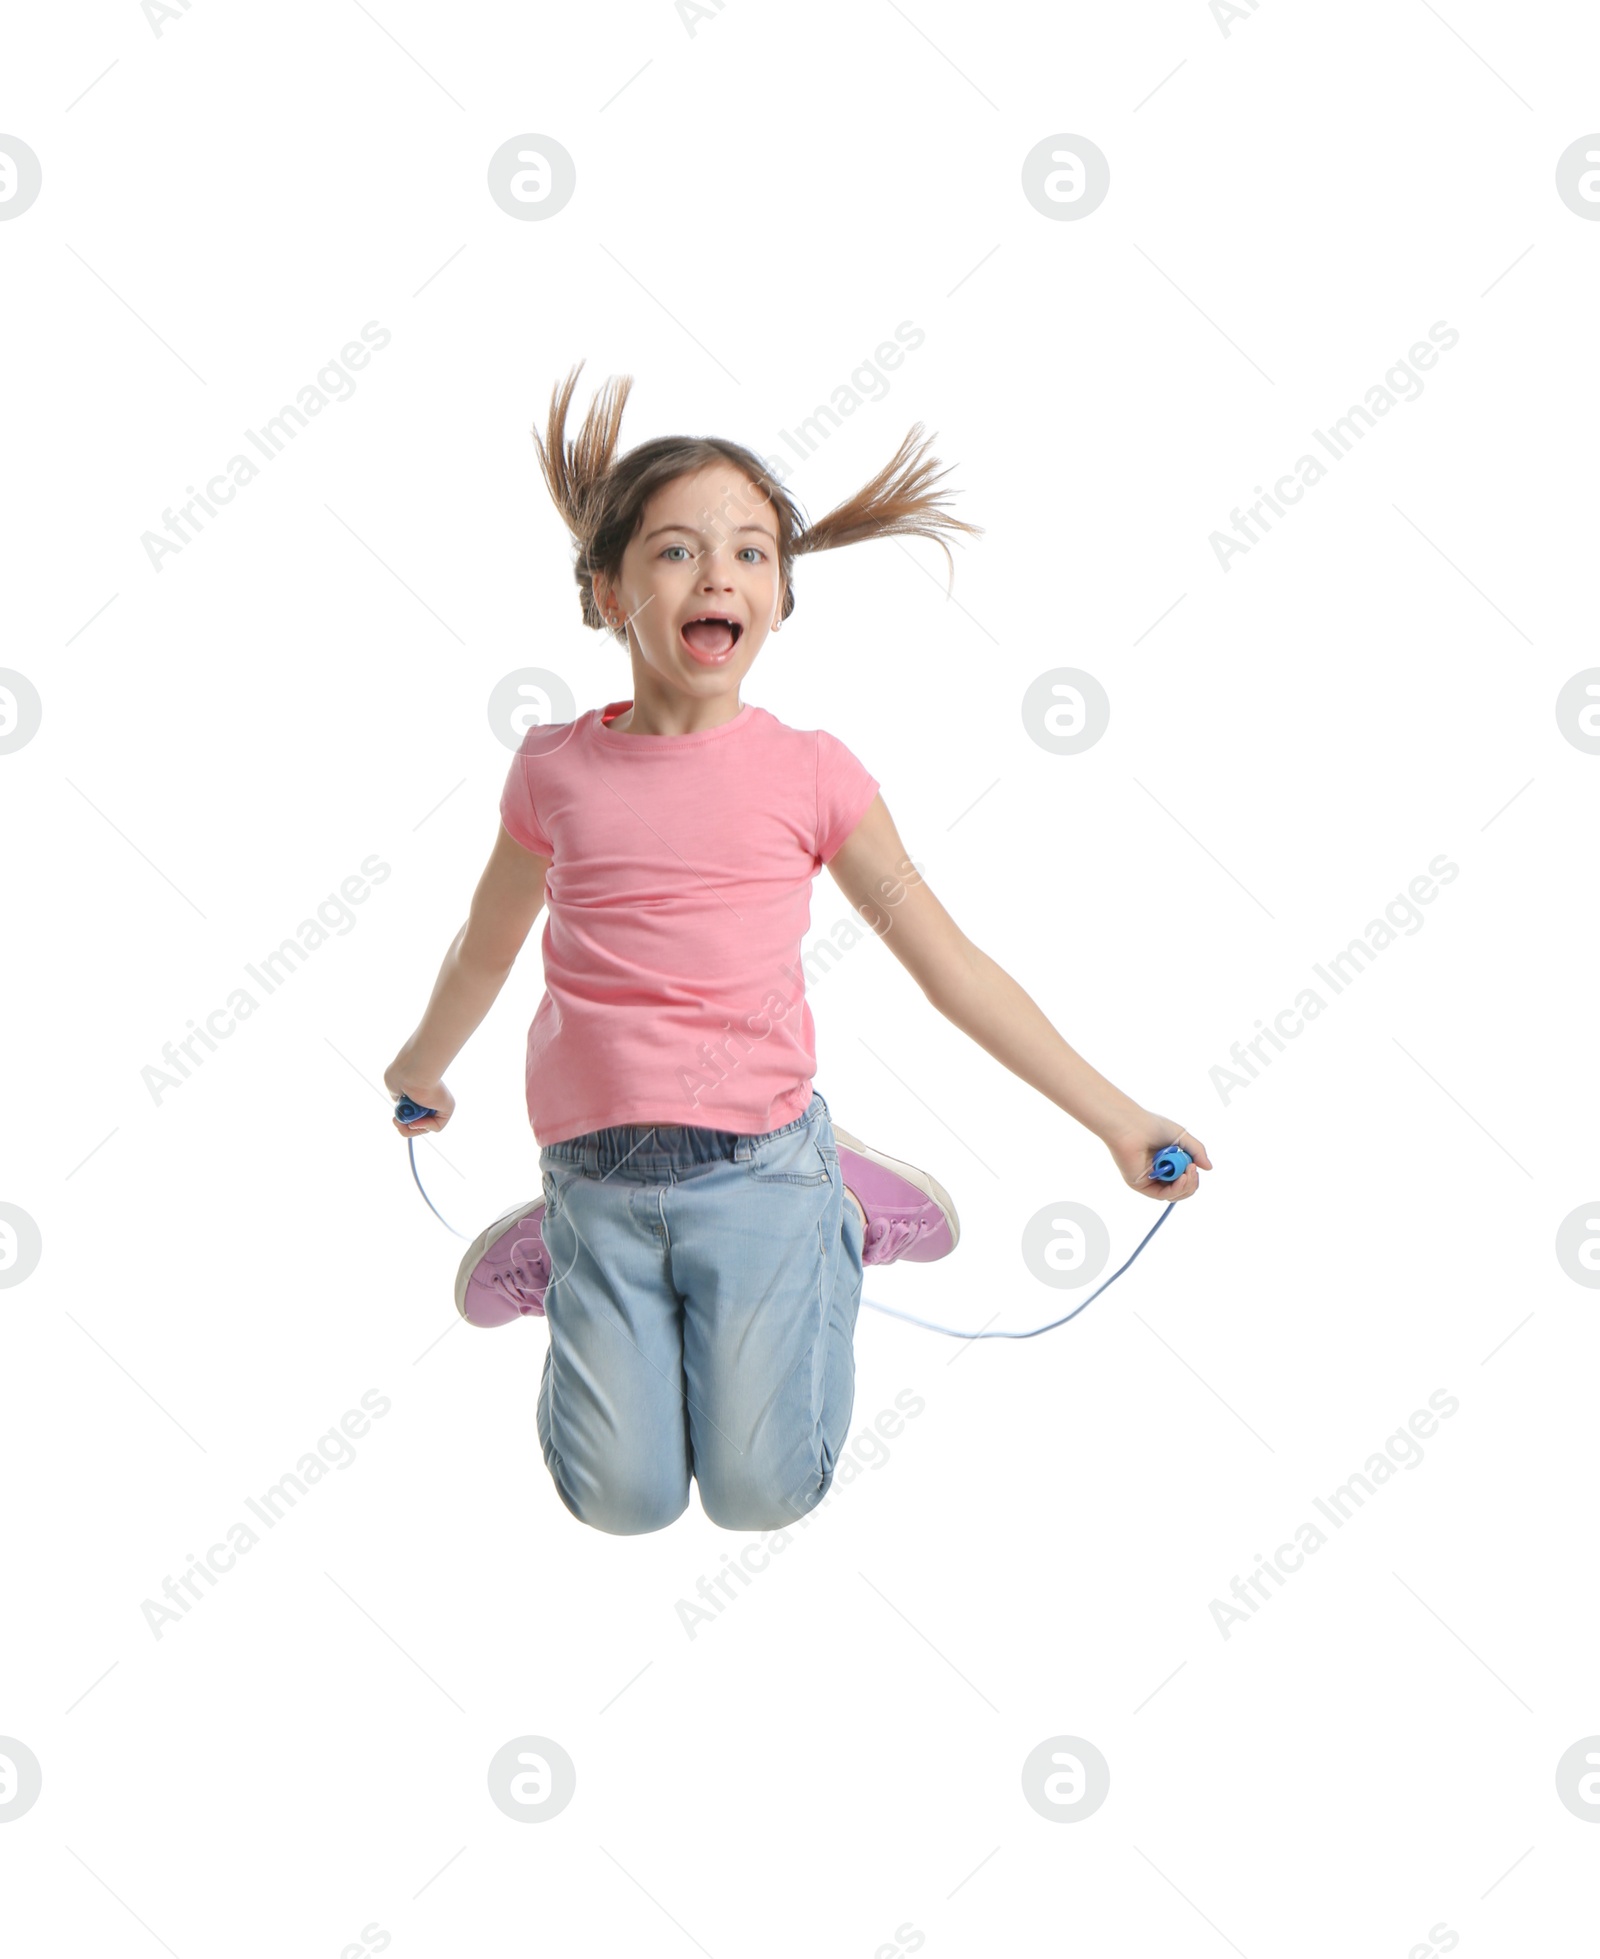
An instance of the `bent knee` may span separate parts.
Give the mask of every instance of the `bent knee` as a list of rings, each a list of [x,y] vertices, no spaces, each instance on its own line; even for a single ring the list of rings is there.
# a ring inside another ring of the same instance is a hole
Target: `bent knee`
[[[701,1506],[708,1520],[720,1528],[732,1531],[770,1531],[797,1524],[821,1499],[831,1478],[812,1474],[798,1490],[783,1489],[777,1479],[746,1470],[710,1475],[697,1475]]]
[[[687,1509],[689,1496],[687,1482],[676,1488],[659,1482],[611,1476],[588,1484],[575,1495],[558,1476],[556,1485],[568,1509],[582,1522],[609,1535],[640,1535],[662,1530],[677,1520]]]

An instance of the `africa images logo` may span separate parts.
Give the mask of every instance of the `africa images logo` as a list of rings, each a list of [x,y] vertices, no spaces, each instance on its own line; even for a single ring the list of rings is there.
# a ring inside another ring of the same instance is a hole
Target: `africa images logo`
[[[1362,1467],[1331,1492],[1329,1498],[1313,1497],[1312,1506],[1334,1531],[1340,1530],[1378,1490],[1394,1478],[1398,1468],[1416,1469],[1426,1457],[1422,1443],[1436,1435],[1441,1419],[1449,1420],[1459,1409],[1459,1398],[1441,1388],[1430,1395],[1427,1408],[1414,1411],[1407,1424],[1386,1437],[1383,1448],[1369,1455]],[[1294,1543],[1282,1542],[1268,1558],[1257,1552],[1255,1568],[1246,1579],[1234,1575],[1230,1589],[1233,1602],[1215,1597],[1208,1608],[1223,1640],[1228,1641],[1235,1626],[1246,1623],[1273,1595],[1273,1586],[1281,1590],[1287,1578],[1303,1569],[1307,1556],[1317,1553],[1330,1538],[1318,1521],[1309,1518],[1294,1530]]]
[[[1381,917],[1370,920],[1361,937],[1352,939],[1342,951],[1312,965],[1313,971],[1334,996],[1343,992],[1401,936],[1414,937],[1427,921],[1418,907],[1435,902],[1441,888],[1459,877],[1459,867],[1442,852],[1429,861],[1426,872],[1412,878],[1405,893],[1395,893]],[[1255,1035],[1232,1045],[1229,1056],[1236,1068],[1214,1064],[1208,1075],[1225,1107],[1234,1092],[1252,1085],[1273,1059],[1264,1044],[1280,1053],[1286,1052],[1286,1041],[1300,1038],[1309,1023],[1327,1010],[1329,1002],[1309,984],[1298,993],[1294,1001],[1275,1015],[1270,1026],[1258,1017]]]

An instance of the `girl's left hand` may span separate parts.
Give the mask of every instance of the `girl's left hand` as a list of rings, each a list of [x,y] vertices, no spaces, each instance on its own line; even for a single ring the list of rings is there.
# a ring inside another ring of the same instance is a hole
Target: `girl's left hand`
[[[401,1123],[397,1115],[392,1116],[393,1125],[402,1135],[419,1136],[443,1130],[455,1111],[454,1097],[441,1081],[425,1081],[405,1066],[400,1056],[384,1073],[385,1087],[393,1097],[407,1096],[420,1105],[435,1110],[434,1116],[419,1119],[409,1125]]]
[[[1214,1168],[1202,1142],[1178,1123],[1146,1110],[1121,1130],[1104,1139],[1124,1182],[1142,1194],[1165,1201],[1179,1201],[1197,1193],[1200,1171]],[[1176,1143],[1194,1159],[1181,1178],[1168,1185],[1148,1179],[1154,1157],[1162,1148]]]

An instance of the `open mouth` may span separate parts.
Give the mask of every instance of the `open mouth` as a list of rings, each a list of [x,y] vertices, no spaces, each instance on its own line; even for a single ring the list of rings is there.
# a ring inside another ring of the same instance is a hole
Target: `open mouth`
[[[717,662],[729,657],[742,636],[744,626],[730,615],[706,614],[688,621],[681,630],[683,640],[692,656],[703,662]]]

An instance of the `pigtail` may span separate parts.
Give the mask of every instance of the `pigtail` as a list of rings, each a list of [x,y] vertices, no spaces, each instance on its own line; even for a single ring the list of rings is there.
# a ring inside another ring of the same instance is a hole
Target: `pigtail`
[[[913,534],[934,541],[944,552],[953,582],[954,567],[946,539],[947,532],[981,535],[981,528],[951,515],[944,507],[950,493],[933,487],[947,473],[929,453],[920,422],[912,427],[889,463],[858,492],[796,535],[791,549],[797,555],[883,537]]]
[[[532,437],[546,485],[577,546],[576,578],[579,583],[584,624],[599,630],[606,624],[594,600],[589,552],[593,540],[596,489],[612,465],[618,443],[622,413],[632,385],[632,376],[611,376],[593,398],[575,440],[567,440],[565,429],[567,414],[584,361],[577,362],[561,385],[553,389],[545,436],[534,426]]]

